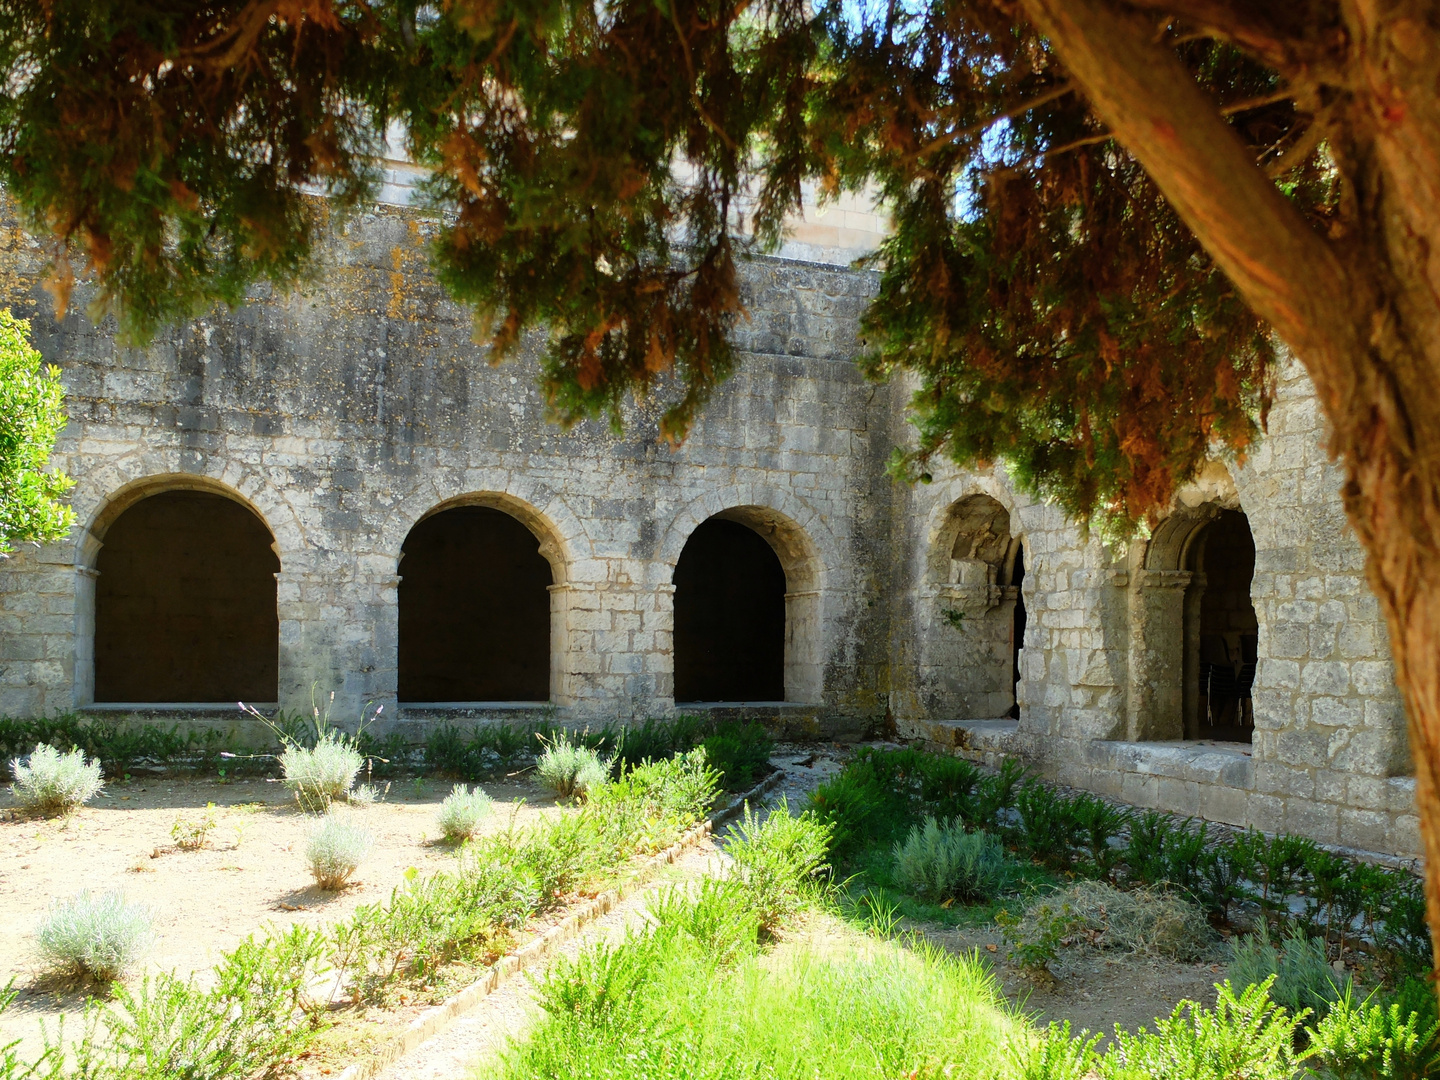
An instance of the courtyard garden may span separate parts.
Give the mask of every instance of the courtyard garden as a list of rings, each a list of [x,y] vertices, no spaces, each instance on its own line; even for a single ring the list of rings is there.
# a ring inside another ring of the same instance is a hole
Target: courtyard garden
[[[355,738],[319,721],[278,723],[272,751],[225,749],[161,729],[122,730],[68,718],[6,729],[14,776],[0,831],[4,904],[0,1078],[326,1076],[367,1061],[416,1018],[497,970],[600,893],[656,875],[618,936],[589,939],[533,968],[535,1008],[471,1068],[484,1077],[702,1076],[855,1077],[1416,1077],[1434,1074],[1438,1040],[1421,882],[1409,869],[1358,862],[1294,837],[1224,830],[1052,788],[1010,763],[997,771],[907,747],[776,748],[760,726],[685,718],[604,732],[444,728],[422,748]],[[748,807],[705,865],[666,874],[654,856],[697,839],[719,800],[768,776],[782,782],[768,804]]]

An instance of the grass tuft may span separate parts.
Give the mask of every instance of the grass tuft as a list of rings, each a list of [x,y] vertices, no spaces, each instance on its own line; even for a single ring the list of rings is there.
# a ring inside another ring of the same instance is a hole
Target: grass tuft
[[[998,838],[984,832],[967,832],[959,822],[941,823],[931,816],[921,825],[914,826],[904,841],[896,844],[894,850],[894,878],[901,888],[933,901],[953,899],[966,903],[986,902],[997,896],[1005,887],[1011,876],[1010,863]]]
[[[536,766],[536,775],[538,782],[561,798],[583,798],[592,790],[605,783],[609,776],[609,765],[600,758],[596,750],[572,741],[568,733],[562,730],[554,736],[538,760]]]

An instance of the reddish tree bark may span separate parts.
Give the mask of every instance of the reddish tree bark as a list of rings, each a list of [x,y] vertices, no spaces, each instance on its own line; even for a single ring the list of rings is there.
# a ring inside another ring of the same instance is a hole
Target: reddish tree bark
[[[1212,0],[1021,0],[1101,117],[1143,166],[1252,306],[1292,348],[1310,374],[1333,430],[1332,448],[1348,471],[1345,499],[1349,518],[1368,553],[1367,575],[1387,617],[1398,682],[1406,704],[1426,862],[1429,921],[1440,957],[1440,565],[1440,77],[1440,5],[1422,0],[1341,0],[1341,27],[1328,42],[1287,40],[1241,5]],[[1323,65],[1328,142],[1347,182],[1347,200],[1336,235],[1323,237],[1284,199],[1171,52],[1159,42],[1156,18],[1140,9],[1182,17],[1230,39],[1301,83]]]

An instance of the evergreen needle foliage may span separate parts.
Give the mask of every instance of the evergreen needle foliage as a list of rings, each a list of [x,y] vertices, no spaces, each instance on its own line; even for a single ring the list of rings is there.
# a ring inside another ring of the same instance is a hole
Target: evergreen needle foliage
[[[129,969],[151,938],[152,916],[147,908],[127,903],[121,894],[114,891],[96,895],[86,890],[68,900],[55,902],[36,932],[37,952],[41,963],[49,972],[63,978],[109,984]]]
[[[27,759],[15,759],[10,763],[13,776],[12,793],[23,808],[46,814],[67,813],[94,798],[103,788],[100,763],[94,760],[87,760],[83,751],[77,748],[64,753],[44,744],[36,746]]]

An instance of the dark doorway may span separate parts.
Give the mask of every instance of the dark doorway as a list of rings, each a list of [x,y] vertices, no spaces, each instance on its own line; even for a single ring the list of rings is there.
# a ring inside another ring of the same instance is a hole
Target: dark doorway
[[[550,600],[547,589],[553,582],[551,566],[539,552],[539,541],[525,525],[505,512],[487,507],[459,507],[435,514],[416,524],[405,541],[400,569],[398,693],[403,702],[542,701],[549,700]]]
[[[1196,709],[1198,722],[1190,729],[1200,737],[1227,741],[1252,742],[1254,726],[1252,694],[1256,668],[1259,626],[1250,593],[1255,564],[1255,546],[1246,515],[1235,510],[1223,510],[1204,530],[1196,547],[1195,568],[1203,574],[1203,589],[1198,598],[1198,618],[1195,622],[1198,649]]]
[[[785,699],[784,671],[786,580],[784,569],[772,548],[760,535],[741,523],[713,518],[699,525],[686,543],[674,571],[675,599],[674,641],[675,693],[676,701],[780,701]]]
[[[1012,691],[1015,699],[1010,711],[1011,718],[1019,718],[1020,708],[1018,702],[1018,687],[1022,677],[1020,664],[1026,626],[1026,611],[1023,596],[1023,585],[1025,572],[1024,549],[1022,544],[1017,547],[1013,564],[1010,584],[1016,588],[1015,604],[1013,611],[1012,640]]]
[[[250,509],[222,495],[193,491],[168,491],[144,498],[123,512],[106,531],[97,562],[94,654],[96,703],[233,703],[240,700],[272,702],[278,697],[278,624],[275,575],[280,568],[267,527]]]

